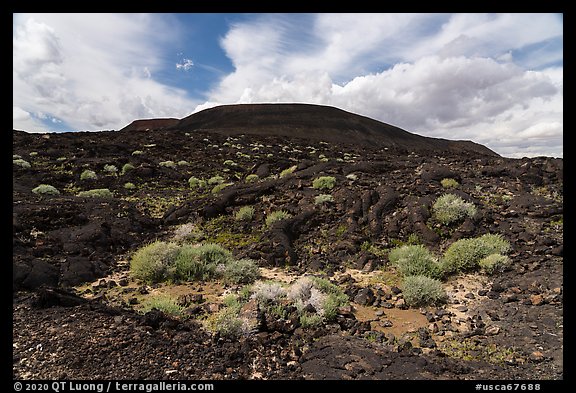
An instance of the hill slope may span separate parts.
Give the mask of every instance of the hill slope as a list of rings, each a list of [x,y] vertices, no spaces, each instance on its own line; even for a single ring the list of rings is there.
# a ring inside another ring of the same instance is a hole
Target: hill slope
[[[239,104],[220,106],[200,111],[182,119],[170,128],[189,132],[194,131],[216,132],[226,135],[238,135],[242,134],[283,136],[330,142],[336,144],[355,144],[409,151],[438,151],[471,152],[483,155],[498,156],[496,153],[486,147],[470,141],[452,141],[421,136],[382,122],[332,107],[307,104]]]

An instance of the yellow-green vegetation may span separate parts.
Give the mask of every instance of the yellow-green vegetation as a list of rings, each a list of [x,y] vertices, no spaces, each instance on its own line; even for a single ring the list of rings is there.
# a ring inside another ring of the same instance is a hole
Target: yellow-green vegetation
[[[453,243],[446,251],[440,262],[444,274],[447,274],[472,270],[477,268],[480,260],[492,254],[505,254],[509,252],[511,247],[508,241],[503,238],[500,234],[486,234],[476,238],[461,239]]]
[[[457,195],[447,193],[449,194],[444,194],[437,198],[432,207],[432,215],[437,222],[446,225],[461,221],[467,217],[473,218],[476,214],[477,210],[473,203],[467,202]]]
[[[212,194],[216,194],[220,193],[223,189],[233,184],[234,183],[221,183],[223,184],[218,184],[213,187],[211,191]]]
[[[235,260],[230,252],[220,245],[211,243],[195,244],[180,244],[173,242],[156,241],[141,248],[135,252],[130,261],[131,274],[136,278],[149,283],[155,283],[167,281],[178,282],[183,281],[221,279],[225,282],[235,284],[252,282],[259,277],[259,269],[256,263],[250,259]]]
[[[183,316],[184,307],[181,306],[177,303],[176,299],[169,295],[163,294],[161,295],[151,296],[146,298],[141,304],[138,310],[140,313],[144,314],[155,309],[161,311],[166,314],[179,317]]]
[[[179,192],[180,190],[173,189],[169,192],[161,194],[147,194],[140,193],[122,197],[122,199],[129,202],[133,202],[137,210],[153,218],[162,218],[168,209],[172,206],[182,203],[186,197],[183,193]],[[147,186],[143,186],[144,189]]]
[[[98,177],[95,171],[86,169],[86,170],[83,171],[80,176],[80,180],[96,180]]]
[[[280,211],[275,211],[270,213],[266,216],[265,223],[266,227],[269,227],[274,223],[278,221],[284,220],[292,217],[292,215],[286,211],[284,210],[278,210]]]
[[[442,277],[443,273],[437,258],[425,247],[422,245],[405,245],[391,250],[388,257],[392,265],[396,267],[397,271],[403,276],[421,275],[433,278],[438,278]]]
[[[117,175],[118,169],[115,165],[110,164],[106,164],[104,167],[104,172],[105,172],[109,175]]]
[[[236,212],[234,217],[236,221],[250,221],[254,218],[255,211],[254,207],[250,206],[243,206]]]
[[[85,191],[82,191],[77,194],[78,197],[92,197],[105,198],[109,198],[113,197],[113,193],[108,189],[106,188],[102,188],[100,189],[93,189]]]
[[[216,185],[224,183],[225,179],[221,176],[217,175],[208,179],[207,182],[208,185]]]
[[[413,307],[433,305],[439,305],[445,303],[447,299],[447,295],[439,280],[422,275],[405,276],[401,285],[402,289],[402,293],[405,301],[409,306]]]
[[[13,165],[15,165],[25,169],[27,169],[31,168],[31,167],[30,163],[20,158],[16,158],[18,159],[13,159]]]
[[[188,161],[184,160],[181,160],[177,162],[177,165],[180,166],[188,166],[190,165]]]
[[[293,173],[297,168],[297,165],[295,165],[283,170],[280,174],[280,178],[282,178],[288,175]]]
[[[38,186],[31,190],[34,194],[41,195],[58,195],[61,193],[54,186],[46,184],[41,184]]]
[[[328,190],[332,189],[336,185],[336,181],[335,177],[331,176],[322,176],[313,180],[312,187],[315,189],[323,190],[324,189],[328,189]]]
[[[315,205],[320,205],[334,202],[334,199],[332,195],[330,194],[321,194],[315,197]]]
[[[169,160],[167,161],[163,161],[158,164],[159,166],[163,167],[172,168],[172,169],[177,167],[177,164],[173,161]]]
[[[137,188],[136,187],[134,183],[130,182],[127,182],[124,184],[124,188],[128,190],[132,190]]]
[[[459,185],[458,181],[452,178],[446,178],[442,179],[440,183],[441,183],[442,187],[449,189],[457,188]]]
[[[130,164],[131,163],[127,163],[125,164],[124,164],[121,171],[121,175],[123,175],[127,173],[129,171],[135,169],[134,165]]]
[[[144,154],[144,152],[140,150],[136,150],[131,153],[134,156],[140,155]]]
[[[251,183],[256,182],[259,180],[259,176],[255,174],[250,174],[246,176],[245,180],[247,183]]]
[[[508,347],[501,345],[497,345],[494,343],[483,343],[478,341],[473,338],[463,338],[459,337],[458,339],[448,339],[440,343],[439,349],[448,356],[469,361],[485,361],[492,364],[500,364],[516,360],[522,356],[512,347]]]
[[[495,253],[496,254],[491,254],[486,257],[482,258],[478,263],[478,264],[482,271],[486,273],[491,275],[498,272],[503,272],[511,264],[511,260],[508,256]]]
[[[207,182],[203,179],[201,179],[197,178],[193,176],[188,179],[189,187],[192,189],[202,188],[206,187]]]
[[[227,159],[229,160],[226,160],[222,163],[226,166],[234,167],[237,166],[237,162],[236,164],[233,160]]]

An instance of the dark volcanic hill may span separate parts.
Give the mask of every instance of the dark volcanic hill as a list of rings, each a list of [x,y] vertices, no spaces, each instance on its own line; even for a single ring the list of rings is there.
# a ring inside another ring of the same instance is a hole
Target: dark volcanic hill
[[[159,118],[155,119],[145,119],[135,120],[131,123],[119,131],[143,131],[151,129],[163,129],[171,127],[175,125],[179,122],[179,119],[173,118]]]
[[[484,155],[497,156],[497,154],[486,147],[470,141],[455,141],[421,136],[373,119],[348,112],[333,107],[307,104],[248,104],[224,105],[204,110],[184,118],[171,128],[189,132],[194,131],[216,132],[226,135],[250,134],[255,135],[270,135],[301,138],[340,144],[357,144],[391,148],[409,151],[434,151],[471,152]]]

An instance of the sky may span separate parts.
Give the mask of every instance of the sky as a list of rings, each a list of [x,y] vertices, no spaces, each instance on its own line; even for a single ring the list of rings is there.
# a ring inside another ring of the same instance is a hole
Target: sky
[[[194,13],[190,14],[47,14],[13,14],[13,128],[33,132],[118,130],[136,119],[172,117],[181,118],[204,109],[223,104],[295,102],[328,105],[382,121],[420,135],[455,140],[470,140],[485,145],[505,157],[563,156],[563,14],[431,14],[345,14]]]

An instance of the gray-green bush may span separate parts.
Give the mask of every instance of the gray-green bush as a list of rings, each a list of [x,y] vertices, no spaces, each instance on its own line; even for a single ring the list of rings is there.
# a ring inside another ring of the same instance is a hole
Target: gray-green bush
[[[265,224],[268,228],[269,227],[274,223],[278,221],[284,220],[289,218],[292,217],[291,214],[283,210],[278,210],[280,211],[275,211],[268,214],[265,220]]]
[[[86,170],[83,171],[80,176],[80,180],[96,180],[98,177],[95,171],[86,169]]]
[[[510,250],[510,244],[500,234],[486,234],[476,238],[461,239],[453,243],[446,251],[441,261],[442,269],[445,273],[450,273],[471,270],[477,268],[480,260],[492,254],[507,254]]]
[[[255,211],[254,207],[250,206],[243,206],[236,212],[234,217],[236,221],[250,221],[254,218]]]
[[[444,194],[437,198],[432,207],[432,215],[440,224],[448,225],[463,220],[467,217],[473,218],[476,214],[477,210],[473,203],[467,202],[457,195],[447,193],[449,194]]]
[[[40,185],[33,189],[32,190],[33,194],[44,195],[59,195],[60,193],[54,186],[45,184],[40,184]]]
[[[406,303],[407,304],[412,307],[438,305],[445,303],[447,300],[447,295],[440,281],[426,276],[418,275],[404,277],[401,285],[403,297]]]
[[[13,159],[13,165],[15,165],[25,169],[27,169],[31,168],[31,167],[30,163],[20,158],[16,158],[18,159]]]
[[[389,253],[388,257],[392,265],[396,267],[396,268],[402,276],[423,275],[432,278],[440,278],[442,275],[441,267],[437,259],[425,246],[419,244],[417,245],[406,245],[392,249]]]
[[[482,258],[478,263],[480,268],[486,273],[491,275],[498,272],[502,272],[511,264],[511,260],[508,256],[500,254],[491,254],[486,257]]]
[[[85,191],[82,191],[77,194],[78,197],[94,197],[105,198],[109,198],[113,197],[113,193],[108,189],[107,188],[103,188],[101,189],[93,189]]]
[[[312,187],[316,189],[332,189],[336,184],[336,178],[332,176],[322,176],[313,180]]]

